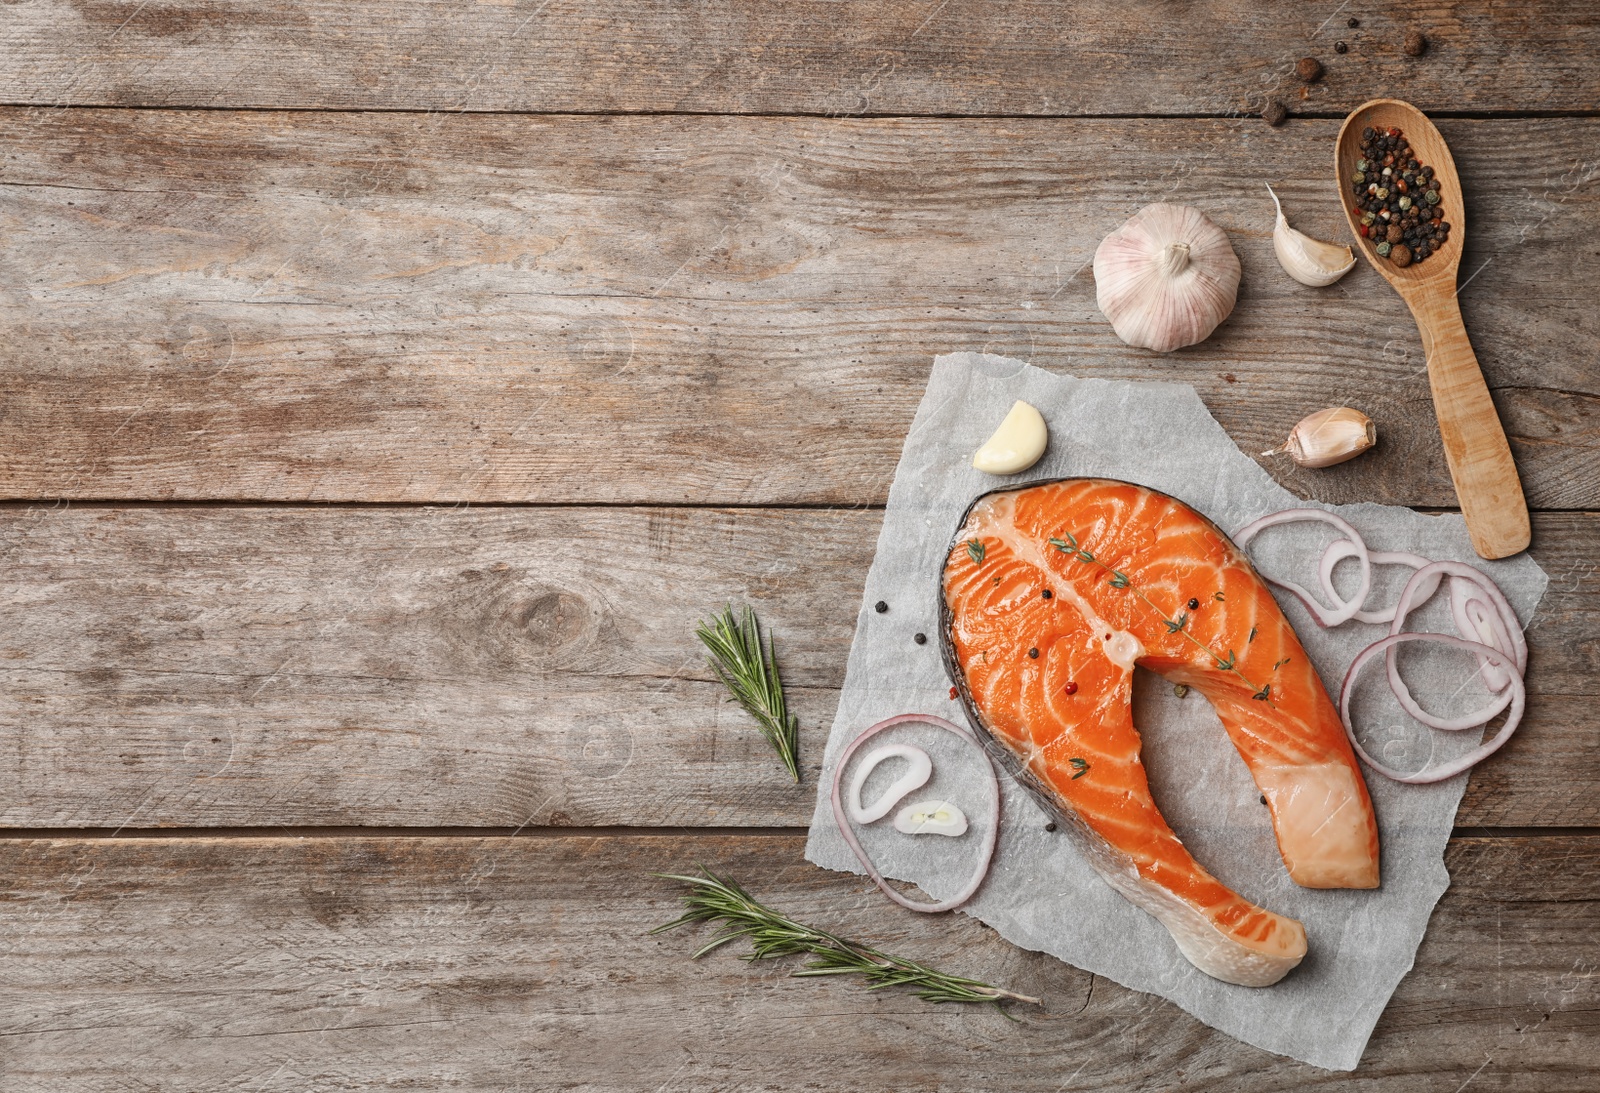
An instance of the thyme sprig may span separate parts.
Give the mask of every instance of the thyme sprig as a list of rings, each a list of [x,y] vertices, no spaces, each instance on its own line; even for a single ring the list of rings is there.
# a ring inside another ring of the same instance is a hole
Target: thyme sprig
[[[1189,616],[1181,611],[1173,618],[1160,608],[1122,572],[1095,558],[1093,554],[1082,546],[1074,534],[1065,531],[1064,538],[1051,537],[1048,542],[1060,552],[1075,556],[1083,562],[1096,565],[1110,574],[1109,583],[1113,588],[1130,590],[1159,616],[1167,629],[1168,633],[1179,634],[1211,657],[1219,669],[1234,673],[1253,691],[1252,698],[1271,703],[1271,684],[1259,686],[1246,677],[1237,666],[1236,651],[1230,648],[1225,658],[1194,636],[1187,627]],[[1257,631],[1253,627],[1248,641],[1254,640]],[[1280,660],[1274,671],[1284,662]]]
[[[917,997],[930,1002],[999,1003],[1010,1000],[1040,1005],[1042,1000],[998,988],[970,978],[943,973],[916,962],[901,958],[795,921],[760,903],[738,884],[718,877],[703,867],[699,876],[660,874],[654,876],[688,885],[690,890],[682,898],[685,914],[650,931],[656,934],[696,922],[720,922],[725,927],[692,955],[696,959],[741,938],[749,938],[753,949],[743,957],[751,962],[806,953],[816,958],[791,973],[796,977],[857,974],[868,980],[871,990],[901,986],[913,988]]]
[[[709,664],[736,700],[754,719],[761,731],[777,752],[782,763],[795,782],[801,781],[798,766],[798,720],[788,713],[770,633],[764,645],[759,623],[752,609],[746,605],[742,618],[736,618],[731,604],[708,625],[702,621],[695,633],[710,653]]]

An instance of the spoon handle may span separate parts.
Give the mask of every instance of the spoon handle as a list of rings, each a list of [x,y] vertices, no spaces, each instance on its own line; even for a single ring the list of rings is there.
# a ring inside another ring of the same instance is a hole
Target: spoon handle
[[[1426,355],[1428,372],[1445,454],[1473,547],[1486,560],[1507,557],[1526,549],[1531,539],[1529,516],[1516,467],[1504,432],[1463,323],[1456,295],[1451,293],[1432,293],[1415,302],[1414,310]]]

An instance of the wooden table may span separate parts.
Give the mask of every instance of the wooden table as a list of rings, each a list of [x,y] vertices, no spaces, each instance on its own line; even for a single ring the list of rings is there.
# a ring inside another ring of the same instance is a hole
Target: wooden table
[[[1562,4],[1383,7],[929,0],[912,4],[636,0],[350,3],[345,0],[27,0],[0,5],[0,560],[0,1089],[17,1090],[644,1089],[1592,1090],[1600,1080],[1600,742],[1594,705],[1600,657],[1599,9]],[[1473,774],[1447,860],[1454,881],[1355,1074],[1330,1074],[1240,1045],[1165,1003],[1009,945],[971,919],[903,914],[860,882],[802,862],[803,831],[890,478],[933,354],[979,348],[1080,375],[1191,382],[1246,452],[1267,449],[1306,411],[1349,401],[1378,419],[1381,448],[1328,472],[1267,464],[1288,488],[1322,500],[1453,506],[1415,329],[1398,298],[1365,266],[1326,291],[1292,284],[1272,259],[1270,181],[1299,227],[1328,239],[1344,235],[1330,176],[1332,138],[1345,111],[1380,93],[1409,99],[1438,117],[1471,194],[1461,302],[1523,474],[1549,590],[1532,628],[1529,717],[1511,746]],[[1004,1017],[690,953],[693,937],[644,933],[674,914],[675,889],[650,873],[714,865],[794,915],[1047,1000]],[[1229,232],[1245,268],[1239,309],[1205,345],[1162,357],[1122,346],[1096,311],[1090,261],[1097,240],[1147,201],[1199,204]],[[802,728],[806,783],[796,788],[707,672],[691,626],[728,600],[751,601],[773,628]],[[1304,86],[1292,66],[1309,53],[1328,74]],[[1280,129],[1256,117],[1270,98],[1292,112]],[[1413,26],[1431,39],[1420,59],[1400,49]]]

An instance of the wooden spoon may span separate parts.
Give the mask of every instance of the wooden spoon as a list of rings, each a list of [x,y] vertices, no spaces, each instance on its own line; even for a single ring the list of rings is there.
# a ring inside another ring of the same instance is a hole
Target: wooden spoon
[[[1376,99],[1351,112],[1339,132],[1335,152],[1336,177],[1341,198],[1359,249],[1407,303],[1420,329],[1445,454],[1473,546],[1482,557],[1490,559],[1508,557],[1528,547],[1531,536],[1529,518],[1516,467],[1494,405],[1463,324],[1456,294],[1459,263],[1465,239],[1464,204],[1458,175],[1444,139],[1421,111],[1400,100]],[[1354,205],[1351,187],[1364,127],[1401,129],[1421,164],[1434,169],[1450,234],[1441,248],[1422,262],[1401,268],[1375,252],[1376,241],[1360,236],[1361,211]]]

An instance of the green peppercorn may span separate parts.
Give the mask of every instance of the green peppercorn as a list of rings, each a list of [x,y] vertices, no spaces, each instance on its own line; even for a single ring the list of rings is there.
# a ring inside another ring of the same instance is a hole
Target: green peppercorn
[[[1376,191],[1375,196],[1380,200],[1387,200],[1389,193],[1388,188],[1380,186]]]
[[[1399,207],[1403,210],[1410,210],[1412,206],[1412,199],[1408,196],[1401,196],[1398,200]]]
[[[1364,225],[1370,226],[1374,222],[1375,218],[1371,212],[1366,212],[1362,217],[1360,222]]]
[[[1353,175],[1353,181],[1358,185],[1365,182],[1365,174],[1359,171]]]
[[[1384,242],[1377,245],[1376,250],[1380,257],[1386,257],[1389,255],[1391,247],[1389,243]]]
[[[1441,199],[1438,191],[1433,189],[1425,191],[1424,199],[1430,206],[1437,206]]]

